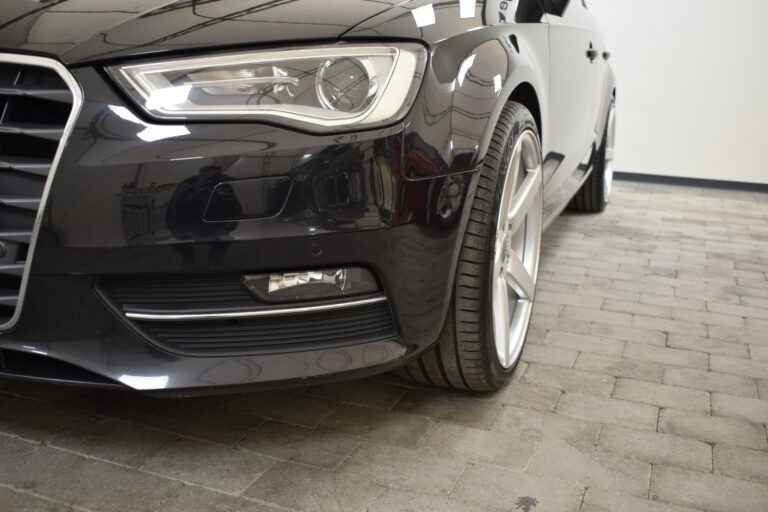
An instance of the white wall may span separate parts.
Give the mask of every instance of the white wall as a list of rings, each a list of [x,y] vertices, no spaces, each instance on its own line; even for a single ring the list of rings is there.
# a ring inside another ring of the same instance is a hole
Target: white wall
[[[616,169],[628,172],[768,184],[768,0],[588,0],[588,4],[605,32],[618,82],[618,132]]]

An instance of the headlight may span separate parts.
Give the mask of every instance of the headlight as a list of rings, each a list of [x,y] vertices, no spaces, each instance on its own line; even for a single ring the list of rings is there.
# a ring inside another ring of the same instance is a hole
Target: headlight
[[[395,122],[402,118],[411,106],[422,79],[426,58],[426,50],[416,43],[345,45],[218,55],[111,67],[109,72],[143,109],[156,118],[180,120],[206,119],[268,121],[287,124],[315,132],[327,132],[372,127]]]

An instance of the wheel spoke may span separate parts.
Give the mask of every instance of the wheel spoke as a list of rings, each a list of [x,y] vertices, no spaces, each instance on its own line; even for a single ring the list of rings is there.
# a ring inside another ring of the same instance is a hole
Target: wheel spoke
[[[532,301],[534,295],[535,285],[535,280],[516,253],[511,253],[506,264],[504,276],[506,282],[515,292],[521,300]]]
[[[508,232],[512,234],[516,233],[522,225],[534,201],[541,190],[541,172],[540,167],[532,170],[529,170],[525,180],[513,200],[508,215],[508,221],[510,225]]]
[[[498,355],[504,359],[509,351],[511,315],[510,308],[510,300],[508,288],[503,276],[499,276],[499,281],[494,288],[494,300],[495,304],[494,325],[494,331]]]
[[[513,184],[517,182],[522,160],[521,151],[517,150],[512,154],[512,159],[509,165],[505,179],[505,184],[499,209],[500,212],[509,211],[512,202],[515,195],[514,185]],[[501,223],[498,227],[501,234],[504,230],[504,225]]]

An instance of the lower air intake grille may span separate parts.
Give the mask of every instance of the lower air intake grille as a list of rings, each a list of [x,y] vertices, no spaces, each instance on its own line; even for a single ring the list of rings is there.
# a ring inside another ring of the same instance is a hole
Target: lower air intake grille
[[[231,356],[269,354],[327,349],[399,338],[388,300],[381,297],[380,302],[353,304],[337,309],[295,312],[280,315],[237,318],[150,320],[132,317],[131,314],[218,313],[252,311],[271,307],[258,301],[241,283],[241,275],[221,275],[215,276],[188,275],[184,276],[114,276],[101,279],[98,288],[101,295],[149,340],[171,352],[191,356]],[[349,300],[364,299],[368,296],[355,296]],[[310,303],[294,303],[299,307]]]
[[[43,201],[43,192],[52,169],[57,151],[73,108],[73,95],[65,81],[56,69],[64,69],[47,59],[0,53],[0,327],[7,327],[12,321],[23,292],[23,277],[29,260],[35,222]]]
[[[395,338],[397,335],[388,304],[379,303],[355,308],[323,312],[249,319],[190,322],[142,322],[141,327],[153,339],[177,353],[192,355],[234,355],[280,353],[333,348]]]

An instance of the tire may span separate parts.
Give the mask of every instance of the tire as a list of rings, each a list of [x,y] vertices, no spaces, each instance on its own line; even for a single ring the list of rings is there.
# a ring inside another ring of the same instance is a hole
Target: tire
[[[503,109],[484,161],[459,255],[451,302],[445,324],[436,345],[418,358],[397,371],[400,375],[418,382],[457,389],[481,392],[499,389],[511,376],[519,360],[529,323],[540,253],[542,217],[541,151],[536,123],[530,112],[519,103],[508,102]],[[516,256],[518,262],[523,264],[527,277],[520,279],[507,272]],[[501,212],[512,212],[520,203],[522,215]],[[503,335],[505,331],[510,337],[506,346]],[[514,169],[518,155],[520,164]]]
[[[605,210],[609,201],[613,176],[613,145],[615,138],[615,100],[612,100],[609,109],[608,119],[601,140],[600,147],[595,157],[594,169],[582,186],[570,202],[569,209],[573,211],[592,213],[599,213]]]

